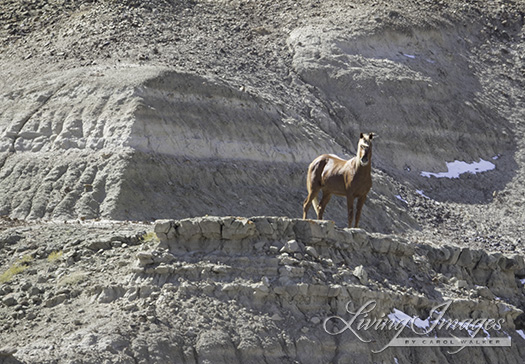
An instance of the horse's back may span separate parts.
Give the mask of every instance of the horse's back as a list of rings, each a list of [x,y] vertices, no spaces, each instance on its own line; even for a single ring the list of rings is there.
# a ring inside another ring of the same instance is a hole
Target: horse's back
[[[328,189],[332,193],[343,195],[345,194],[344,171],[347,161],[333,154],[324,154],[319,156],[310,164],[309,171],[312,185],[317,185],[323,189]]]
[[[320,164],[325,165],[331,161],[338,164],[342,163],[346,163],[346,160],[334,154],[322,154],[316,158],[311,162],[310,166],[318,165]]]

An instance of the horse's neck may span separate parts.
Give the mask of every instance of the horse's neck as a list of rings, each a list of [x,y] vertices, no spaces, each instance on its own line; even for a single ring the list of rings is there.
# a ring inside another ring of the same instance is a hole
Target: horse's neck
[[[358,156],[353,157],[349,162],[352,164],[353,169],[354,169],[356,174],[363,175],[371,175],[371,161],[372,155],[370,152],[369,161],[365,166],[361,165],[360,161]]]
[[[358,166],[356,170],[356,173],[366,175],[364,174],[370,175],[371,173],[371,165],[370,160],[369,163],[367,165],[363,166],[360,164]]]
[[[347,161],[347,163],[349,163],[355,168],[353,169],[364,168],[369,168],[367,169],[371,170],[371,164],[372,156],[372,152],[370,151],[369,159],[369,163],[367,165],[363,166],[360,164],[360,160],[358,155],[355,156]]]

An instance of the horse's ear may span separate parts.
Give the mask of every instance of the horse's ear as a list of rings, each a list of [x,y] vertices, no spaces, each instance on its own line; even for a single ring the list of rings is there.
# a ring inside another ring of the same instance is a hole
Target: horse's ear
[[[364,136],[364,134],[362,133],[360,133],[360,138],[361,140]]]
[[[378,135],[372,132],[372,133],[369,134],[369,138],[371,141],[374,137],[377,138],[378,136]]]

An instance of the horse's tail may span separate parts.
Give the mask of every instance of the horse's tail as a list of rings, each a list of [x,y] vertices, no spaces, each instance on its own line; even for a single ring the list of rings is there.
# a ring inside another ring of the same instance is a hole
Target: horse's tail
[[[327,162],[324,155],[315,159],[309,166],[307,178],[307,188],[309,196],[305,202],[306,206],[308,204],[308,200],[311,199],[312,204],[317,215],[319,215],[320,206],[319,203],[318,194],[321,188],[322,183],[322,173],[325,166]]]

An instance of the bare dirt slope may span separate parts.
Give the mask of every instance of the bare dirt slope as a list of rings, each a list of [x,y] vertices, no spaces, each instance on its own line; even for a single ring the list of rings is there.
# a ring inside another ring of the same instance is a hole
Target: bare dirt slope
[[[330,152],[351,158],[360,131],[375,131],[384,137],[375,148],[376,186],[371,196],[363,225],[376,231],[403,231],[417,226],[406,216],[407,207],[396,195],[409,202],[417,189],[436,200],[489,207],[495,191],[505,206],[521,200],[522,193],[513,193],[520,177],[523,64],[522,2],[481,3],[408,1],[379,3],[357,2],[251,2],[85,1],[36,3],[7,1],[2,14],[2,102],[1,115],[2,213],[19,218],[88,218],[149,219],[219,214],[299,216],[304,193],[304,175],[307,163],[319,153]],[[496,168],[490,173],[462,176],[460,181],[421,177],[421,171],[446,172],[445,162],[459,160],[471,163],[482,159],[492,162]],[[328,217],[342,225],[345,221],[343,203],[334,201]]]
[[[372,131],[381,135],[374,144],[373,187],[363,211],[362,226],[368,233],[386,233],[392,240],[416,244],[420,257],[441,244],[477,251],[461,271],[446,270],[438,260],[431,263],[432,273],[418,277],[426,288],[437,282],[458,288],[454,298],[475,299],[480,294],[488,307],[500,299],[512,307],[511,322],[523,308],[522,269],[525,191],[525,92],[524,1],[299,1],[53,1],[4,0],[0,10],[0,208],[4,236],[1,245],[3,273],[30,257],[36,266],[17,275],[2,290],[5,313],[11,318],[2,323],[10,346],[23,332],[25,349],[5,360],[36,362],[80,359],[61,352],[63,333],[49,346],[51,332],[37,334],[42,343],[31,347],[33,329],[42,328],[50,314],[67,321],[72,342],[83,341],[85,325],[67,320],[69,302],[92,301],[109,294],[111,304],[122,305],[142,282],[141,271],[128,272],[125,265],[139,259],[143,267],[167,262],[144,262],[135,254],[141,249],[140,230],[152,231],[152,225],[92,224],[89,229],[62,221],[99,219],[148,221],[204,216],[273,216],[300,217],[307,164],[319,153],[332,153],[349,158],[354,154],[359,133]],[[211,325],[220,332],[206,335],[207,325],[170,337],[177,350],[162,341],[162,357],[150,356],[143,332],[137,336],[140,343],[117,338],[118,318],[100,337],[77,344],[94,351],[87,361],[162,361],[166,358],[205,362],[209,353],[224,350],[224,361],[258,353],[244,350],[239,339],[247,329],[238,322],[221,331],[224,321]],[[296,315],[297,301],[262,308],[234,290],[230,297],[240,309],[259,310],[261,331],[272,317],[295,316],[297,335],[286,332],[286,324],[254,337],[280,336],[278,344],[268,338],[270,357],[308,363],[308,357],[297,354],[302,322],[312,317]],[[101,237],[83,259],[83,252],[58,262],[85,285],[62,293],[61,274],[49,272],[48,287],[30,290],[37,282],[50,252],[73,251],[67,244],[91,245],[90,234]],[[201,276],[186,276],[169,263],[151,285],[173,299],[183,284],[177,277],[198,281]],[[398,274],[378,266],[381,260],[356,260],[344,274],[351,274],[360,266],[377,272],[362,286],[379,293],[384,289],[373,285]],[[130,320],[130,333],[149,329],[147,290],[137,310],[124,308],[121,320]],[[471,276],[486,253],[513,256],[516,266],[499,257],[486,266],[504,271],[505,279]],[[341,228],[347,223],[345,200],[333,198],[325,216]],[[347,361],[340,343],[319,337],[327,354],[314,362]],[[102,273],[84,281],[82,274],[92,265],[104,270],[107,255],[117,263],[114,285]],[[480,163],[480,170],[450,178],[442,176],[453,161]],[[209,299],[228,303],[226,298],[200,287],[194,304],[205,308]],[[408,272],[396,258],[388,262],[402,277],[416,279],[419,261]],[[89,314],[95,327],[111,321],[103,306]],[[426,312],[439,297],[420,289],[426,299],[413,314]],[[274,238],[279,249],[292,237],[276,230]],[[168,254],[189,264],[204,264],[170,250]],[[330,250],[315,259],[338,261],[339,253]],[[254,272],[243,284],[250,289],[263,277]],[[242,320],[244,314],[229,310],[224,320]],[[320,294],[335,314],[338,309],[327,292]],[[478,358],[497,363],[497,354],[483,352]],[[457,360],[434,352],[427,361]],[[329,274],[320,285],[343,284]],[[310,239],[298,237],[303,257]],[[512,349],[507,360],[519,362],[520,352]],[[182,313],[169,326],[191,321]],[[392,363],[392,356],[363,358]],[[461,306],[458,317],[477,312]],[[496,293],[501,285],[512,286],[512,292]],[[410,362],[419,351],[397,357]],[[267,277],[270,283],[280,280],[280,271]],[[77,310],[89,311],[92,306],[82,302]],[[204,322],[217,314],[199,313]],[[118,342],[103,346],[110,335]],[[276,254],[267,243],[265,254]],[[160,325],[158,338],[168,330]],[[318,342],[304,333],[309,338],[301,344]],[[249,237],[254,245],[265,241]],[[192,312],[188,303],[180,312]],[[454,254],[445,259],[453,266]],[[341,255],[355,259],[348,250]],[[403,301],[407,310],[413,301]],[[300,263],[278,263],[285,267]]]

